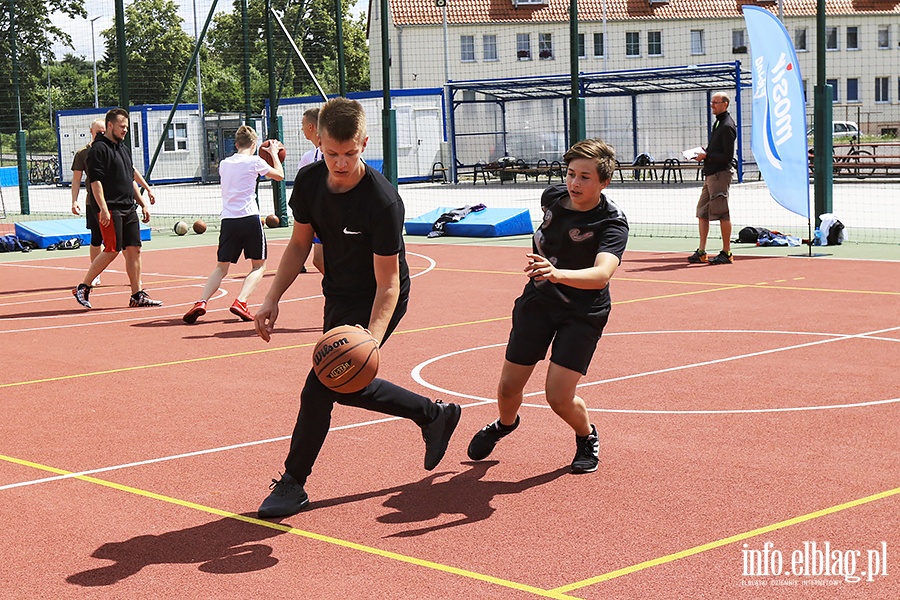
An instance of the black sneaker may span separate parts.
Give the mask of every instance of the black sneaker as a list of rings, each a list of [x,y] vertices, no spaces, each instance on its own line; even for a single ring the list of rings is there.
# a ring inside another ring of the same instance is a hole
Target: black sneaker
[[[82,283],[81,283],[72,291],[73,295],[78,302],[80,304],[84,307],[89,309],[93,308],[89,301],[89,297],[92,287]]]
[[[516,429],[521,421],[517,414],[514,424],[508,427],[501,424],[499,419],[494,421],[477,432],[469,444],[467,452],[469,458],[473,460],[482,460],[488,457],[493,450],[498,441]]]
[[[129,307],[154,307],[163,305],[162,301],[152,300],[144,290],[140,290],[140,291],[132,295],[129,302]]]
[[[688,257],[688,262],[692,264],[699,264],[708,263],[709,261],[707,253],[705,251],[698,248],[693,254]]]
[[[422,432],[426,447],[424,466],[426,470],[433,470],[441,461],[446,451],[450,439],[460,419],[461,409],[459,405],[452,403],[444,404],[439,399],[436,403],[440,412],[433,422],[423,427]]]
[[[734,258],[731,252],[727,252],[723,250],[714,257],[708,261],[710,265],[728,264],[732,264],[734,262]]]
[[[278,518],[291,516],[297,514],[309,504],[309,498],[302,485],[289,474],[284,472],[280,480],[273,479],[270,486],[271,492],[260,506],[257,513],[259,518]]]
[[[599,464],[599,455],[600,445],[596,427],[592,424],[592,432],[587,436],[582,437],[576,435],[576,453],[571,465],[572,473],[587,473],[596,471]]]

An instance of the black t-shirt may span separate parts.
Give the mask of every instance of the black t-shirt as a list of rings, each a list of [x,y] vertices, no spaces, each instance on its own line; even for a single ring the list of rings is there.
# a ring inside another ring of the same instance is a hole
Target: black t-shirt
[[[628,238],[628,224],[624,213],[602,193],[599,205],[588,211],[578,211],[562,207],[560,200],[569,196],[565,184],[556,184],[547,188],[542,195],[541,206],[544,213],[543,221],[533,235],[533,250],[550,261],[556,267],[562,269],[583,269],[592,267],[599,252],[613,253],[621,261]],[[528,285],[532,285],[549,299],[572,307],[577,310],[592,312],[609,309],[611,302],[608,285],[600,290],[580,289],[547,281],[530,280]]]
[[[324,160],[302,168],[297,175],[289,203],[295,221],[312,225],[318,238],[322,241],[325,272],[323,279],[323,291],[326,297],[369,301],[375,298],[376,286],[373,261],[373,255],[388,256],[399,255],[401,299],[408,298],[410,283],[403,234],[405,209],[398,192],[385,177],[367,165],[364,177],[356,187],[346,193],[331,193],[326,186],[328,171]]]
[[[724,111],[717,116],[711,132],[706,150],[706,157],[703,162],[702,174],[706,176],[730,169],[734,156],[736,136],[736,125],[728,112]]]
[[[104,200],[109,208],[129,208],[135,205],[133,184],[134,178],[134,170],[131,156],[124,144],[111,142],[104,134],[98,134],[91,146],[88,155],[88,179],[93,182],[100,182],[103,187]]]

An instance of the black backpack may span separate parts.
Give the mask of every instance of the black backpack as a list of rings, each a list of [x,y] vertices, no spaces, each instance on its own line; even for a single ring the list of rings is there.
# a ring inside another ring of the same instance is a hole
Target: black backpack
[[[760,236],[770,233],[769,229],[748,226],[743,228],[739,232],[738,237],[736,241],[742,243],[751,243],[756,244],[758,241]]]

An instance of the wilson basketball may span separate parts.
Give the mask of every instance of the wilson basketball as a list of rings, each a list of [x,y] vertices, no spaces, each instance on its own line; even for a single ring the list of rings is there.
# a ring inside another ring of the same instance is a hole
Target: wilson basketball
[[[319,380],[328,388],[341,393],[352,393],[363,389],[376,377],[379,365],[379,349],[377,341],[366,331],[356,326],[345,325],[333,328],[322,336],[316,345],[313,354],[313,368]]]
[[[192,227],[194,232],[197,234],[202,234],[207,230],[207,226],[204,221],[198,220],[194,222]]]
[[[265,217],[265,223],[267,227],[272,228],[277,228],[280,224],[280,218],[274,214],[270,214]]]
[[[283,145],[282,145],[276,140],[266,140],[261,144],[259,154],[269,165],[274,167],[271,154],[266,151],[262,151],[262,148],[269,148],[273,143],[278,146],[278,158],[283,165],[286,157],[286,151]]]

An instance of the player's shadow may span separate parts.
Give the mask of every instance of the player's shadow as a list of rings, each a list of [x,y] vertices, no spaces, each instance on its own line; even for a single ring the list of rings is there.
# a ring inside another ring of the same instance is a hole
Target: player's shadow
[[[496,509],[490,503],[496,495],[515,494],[552,481],[569,472],[570,467],[564,467],[516,482],[483,480],[487,472],[497,461],[474,461],[461,463],[471,468],[463,472],[454,474],[447,472],[431,474],[418,482],[367,493],[316,502],[312,508],[319,508],[386,495],[390,495],[382,504],[394,511],[375,518],[379,522],[393,524],[418,523],[429,521],[446,514],[462,515],[459,519],[436,525],[406,530],[388,537],[412,537],[443,529],[484,520],[490,517]],[[452,475],[447,481],[437,481],[447,475]]]
[[[282,531],[245,522],[232,518],[224,518],[197,526],[156,535],[141,535],[122,542],[108,542],[96,549],[91,556],[97,559],[112,561],[110,564],[71,575],[65,579],[70,584],[86,587],[109,586],[138,573],[145,567],[157,564],[197,564],[200,571],[215,574],[228,574],[245,573],[267,569],[278,563],[278,559],[272,556],[272,548],[260,541],[285,533]],[[244,516],[256,517],[255,513],[249,513]]]
[[[27,312],[13,313],[0,315],[0,320],[22,318],[40,318],[64,316],[78,316],[88,312],[93,315],[102,314],[108,311],[116,311],[122,309],[117,307],[101,308],[95,308],[91,310],[84,309],[75,304],[73,299],[73,306],[68,308],[42,311],[31,310]]]

